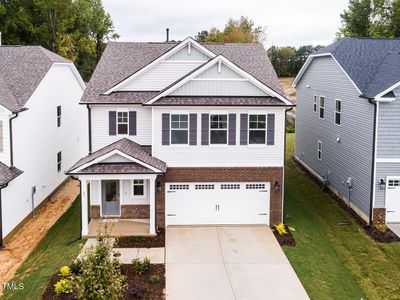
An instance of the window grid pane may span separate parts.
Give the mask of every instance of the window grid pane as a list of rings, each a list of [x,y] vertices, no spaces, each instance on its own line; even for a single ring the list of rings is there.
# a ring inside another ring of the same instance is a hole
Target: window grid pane
[[[228,129],[227,115],[223,114],[214,114],[210,115],[210,144],[227,144],[227,127]]]

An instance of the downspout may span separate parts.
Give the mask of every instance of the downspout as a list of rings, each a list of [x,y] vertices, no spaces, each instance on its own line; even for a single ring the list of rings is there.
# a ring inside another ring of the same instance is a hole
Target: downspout
[[[14,166],[13,148],[13,141],[12,124],[12,120],[18,117],[19,113],[17,111],[14,116],[9,119],[9,126],[10,144],[10,168]]]
[[[81,203],[80,204],[80,217],[79,219],[80,225],[79,238],[82,239],[82,213],[83,215],[82,208],[82,182],[77,178],[73,176],[71,176],[71,179],[75,180],[79,182],[80,198]]]
[[[89,156],[92,152],[92,138],[91,121],[91,109],[89,105],[90,104],[87,104],[88,114],[88,131],[89,147]]]
[[[370,99],[369,102],[374,105],[374,117],[373,138],[373,151],[372,156],[371,187],[370,207],[369,212],[369,225],[371,225],[373,218],[373,209],[375,194],[375,183],[376,161],[376,150],[377,140],[376,142],[377,136],[377,123],[379,107],[379,104],[375,102]]]
[[[291,108],[285,110],[285,114],[284,131],[284,149],[283,154],[284,152],[283,163],[283,170],[282,195],[282,223],[284,223],[284,211],[285,193],[285,181],[286,163],[286,144],[287,144],[286,140],[287,134],[286,136],[287,120],[287,112],[291,111],[295,107],[291,107]]]
[[[3,235],[3,228],[2,211],[2,200],[1,193],[2,189],[6,188],[8,185],[8,183],[5,184],[0,186],[0,248],[4,248]]]

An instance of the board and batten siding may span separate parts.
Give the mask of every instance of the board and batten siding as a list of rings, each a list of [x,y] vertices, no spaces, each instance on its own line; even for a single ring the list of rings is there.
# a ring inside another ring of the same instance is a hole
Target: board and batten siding
[[[376,176],[375,197],[375,202],[374,207],[381,208],[382,208],[386,207],[385,196],[385,190],[381,190],[380,187],[380,179],[384,179],[387,184],[387,180],[386,177],[389,176],[399,176],[400,178],[400,162],[398,163],[388,162],[390,163],[377,162],[376,167]]]
[[[92,145],[92,150],[93,152],[102,148],[125,137],[141,145],[151,145],[151,108],[138,105],[120,105],[116,106],[110,105],[91,105]],[[109,111],[136,111],[136,120],[137,124],[136,129],[136,135],[109,135]]]
[[[351,178],[353,183],[350,200],[365,216],[369,215],[371,195],[371,180],[373,149],[374,117],[374,105],[368,102],[368,100],[360,97],[358,92],[354,86],[337,64],[331,57],[316,57],[312,62],[296,87],[297,95],[296,122],[295,152],[296,156],[321,177],[329,179],[329,185],[348,200],[349,192],[346,179]],[[313,96],[325,96],[325,117],[323,121],[319,117],[319,97],[317,113],[313,111]],[[334,125],[335,98],[342,101],[342,126]],[[317,153],[317,141],[322,141],[322,161],[318,160]]]
[[[271,107],[262,108],[246,107],[181,107],[177,108],[165,107],[153,107],[153,130],[152,155],[166,162],[169,167],[283,167],[284,145],[284,139],[285,135],[284,128],[285,108]],[[173,113],[197,114],[197,140],[196,145],[162,145],[162,114],[175,114]],[[241,114],[275,114],[275,145],[240,145],[240,126]],[[236,145],[206,145],[202,144],[202,115],[217,113],[231,115],[236,113],[236,135],[235,137]]]
[[[400,89],[396,89],[394,92],[396,96],[396,100],[393,102],[383,102],[379,103],[378,125],[377,144],[377,158],[395,158],[400,159]]]
[[[3,233],[4,237],[32,212],[32,187],[37,187],[33,198],[35,208],[58,187],[67,177],[64,172],[88,153],[87,108],[78,104],[83,93],[83,89],[67,64],[58,64],[54,63],[26,104],[27,110],[22,112],[12,121],[13,129],[14,153],[14,165],[24,172],[9,183],[8,187],[2,190]],[[57,105],[62,106],[61,127],[57,127]],[[57,154],[60,150],[62,154],[62,160],[61,173],[57,169]]]

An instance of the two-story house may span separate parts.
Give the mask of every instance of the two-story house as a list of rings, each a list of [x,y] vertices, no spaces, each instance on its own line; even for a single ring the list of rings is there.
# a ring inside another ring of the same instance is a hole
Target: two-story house
[[[35,208],[40,204],[66,179],[65,169],[86,153],[88,148],[87,135],[86,109],[78,104],[83,94],[85,85],[73,63],[41,47],[35,46],[0,46],[0,245],[3,245],[3,239],[8,239],[23,221],[32,214]]]
[[[296,131],[295,152],[297,159],[329,187],[333,190],[367,222],[382,223],[400,222],[400,53],[400,39],[345,38],[316,52],[310,56],[294,81],[297,93]]]
[[[285,113],[292,105],[284,96],[276,75],[261,44],[199,44],[190,37],[179,43],[109,43],[90,81],[81,101],[89,109],[90,154],[79,161],[69,170],[69,174],[80,177],[82,192],[82,235],[89,235],[89,219],[109,218],[140,219],[149,224],[148,233],[155,234],[157,227],[181,224],[276,224],[282,222],[284,175]]]

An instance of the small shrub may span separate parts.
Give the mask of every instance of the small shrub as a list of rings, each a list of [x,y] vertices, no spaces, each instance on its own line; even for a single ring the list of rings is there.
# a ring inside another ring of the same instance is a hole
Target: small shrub
[[[275,227],[279,235],[286,235],[287,233],[285,226],[282,222],[281,224],[276,225]]]
[[[144,242],[145,241],[145,237],[141,236],[135,236],[134,238],[133,236],[133,241],[138,242]]]
[[[69,266],[64,266],[60,268],[59,275],[64,278],[66,278],[70,276],[71,276],[71,272]]]
[[[160,281],[160,277],[157,275],[151,275],[149,278],[149,282],[154,284],[155,283],[159,283]]]
[[[150,261],[148,258],[144,258],[143,261],[138,258],[136,258],[132,260],[133,269],[136,274],[141,275],[149,270],[150,266]]]
[[[385,224],[381,224],[379,225],[374,225],[375,230],[383,234],[387,231],[387,226]]]
[[[145,288],[138,285],[133,285],[129,290],[129,294],[131,299],[143,299],[146,292],[146,290]]]
[[[69,266],[70,271],[72,275],[79,275],[81,274],[82,266],[82,261],[79,259],[77,259],[73,261]]]
[[[65,294],[69,294],[72,293],[73,289],[72,283],[70,280],[66,279],[62,279],[55,284],[54,285],[55,291],[57,295]]]

